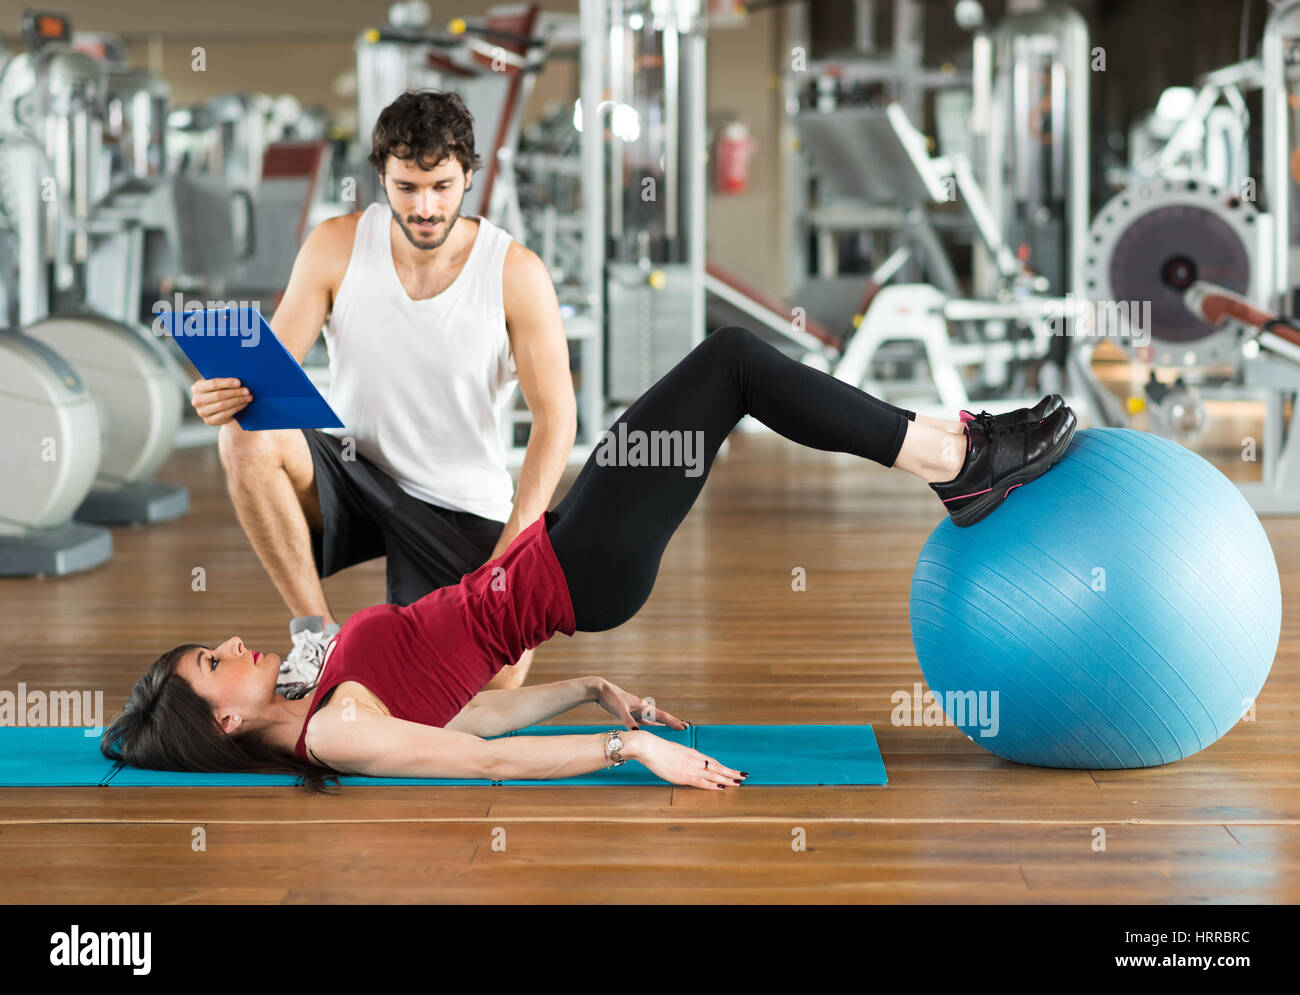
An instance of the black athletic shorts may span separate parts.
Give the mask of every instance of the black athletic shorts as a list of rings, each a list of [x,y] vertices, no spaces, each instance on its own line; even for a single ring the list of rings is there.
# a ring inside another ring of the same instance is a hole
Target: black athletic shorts
[[[387,603],[406,606],[439,587],[457,584],[463,576],[487,562],[506,524],[470,513],[438,507],[410,496],[389,476],[359,454],[344,460],[342,440],[320,430],[304,430],[314,467],[316,487],[324,528],[322,532],[312,531],[312,550],[319,577],[324,578],[348,567],[383,556],[387,557]]]

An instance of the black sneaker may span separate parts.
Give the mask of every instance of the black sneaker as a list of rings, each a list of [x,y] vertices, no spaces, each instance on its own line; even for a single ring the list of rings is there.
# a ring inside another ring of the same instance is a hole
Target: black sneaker
[[[1057,394],[1049,394],[1031,408],[1022,408],[1001,415],[991,416],[995,427],[1001,429],[1013,428],[1035,424],[1048,417],[1065,404],[1062,396]],[[959,414],[962,423],[969,423],[990,414],[986,411],[977,415],[963,409]]]
[[[995,417],[985,412],[967,423],[968,451],[962,469],[952,481],[929,484],[943,501],[955,525],[968,528],[998,508],[1012,490],[1041,476],[1063,455],[1073,436],[1077,423],[1075,413],[1068,407],[1061,407],[1041,421],[1010,428],[998,428]]]

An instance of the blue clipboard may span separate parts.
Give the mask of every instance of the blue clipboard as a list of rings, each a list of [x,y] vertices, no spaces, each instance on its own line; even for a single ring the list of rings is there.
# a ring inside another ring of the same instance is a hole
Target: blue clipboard
[[[163,332],[173,338],[205,379],[235,378],[252,393],[252,401],[234,419],[243,430],[338,428],[345,426],[299,364],[278,339],[258,309],[252,307],[163,312],[157,319]]]

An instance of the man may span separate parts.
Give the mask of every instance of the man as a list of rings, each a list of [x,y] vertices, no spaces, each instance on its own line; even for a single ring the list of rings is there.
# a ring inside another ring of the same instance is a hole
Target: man
[[[271,327],[301,364],[324,326],[331,367],[330,401],[347,426],[340,437],[314,430],[244,432],[232,419],[253,399],[235,380],[197,381],[191,403],[207,424],[220,425],[219,450],[233,504],[249,540],[294,618],[289,627],[294,646],[281,671],[282,690],[315,678],[337,626],[319,581],[350,565],[387,556],[387,602],[406,605],[502,554],[513,539],[547,509],[576,438],[576,405],[565,335],[550,274],[537,256],[484,218],[460,218],[460,207],[477,165],[471,116],[456,94],[407,91],[382,112],[374,129],[371,163],[377,169],[389,202],[321,223],[304,242]],[[533,419],[517,493],[507,470],[499,426],[517,380]],[[520,686],[531,664],[531,649],[489,684],[494,689]]]

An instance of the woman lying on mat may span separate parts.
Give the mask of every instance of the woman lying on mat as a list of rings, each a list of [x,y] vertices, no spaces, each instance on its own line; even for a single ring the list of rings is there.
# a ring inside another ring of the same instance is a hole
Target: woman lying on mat
[[[746,775],[711,757],[638,728],[639,723],[682,729],[688,724],[661,709],[657,716],[636,696],[597,676],[508,690],[481,690],[500,669],[557,633],[604,631],[622,624],[639,610],[653,588],[662,553],[701,490],[718,448],[746,413],[804,447],[852,454],[911,473],[931,484],[957,525],[970,525],[992,512],[1014,488],[1041,475],[1064,453],[1077,424],[1073,412],[1053,394],[1034,407],[999,416],[963,412],[957,423],[918,417],[792,359],[741,327],[728,326],[709,335],[614,422],[559,505],[520,533],[502,556],[408,606],[378,605],[351,616],[331,644],[316,683],[292,700],[276,693],[280,657],[253,652],[235,636],[214,648],[189,643],[166,652],[133,687],[123,713],[103,734],[104,755],[138,767],[201,772],[261,771],[298,774],[313,793],[323,791],[326,776],[339,774],[508,780],[566,778],[635,759],[669,783],[715,789],[741,783]],[[594,700],[627,728],[599,734],[510,737],[490,740]]]

